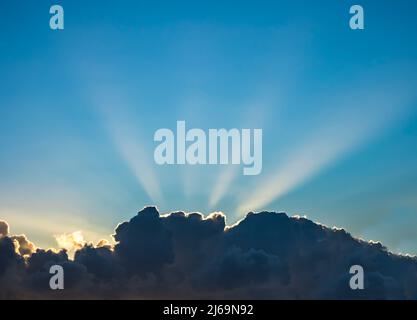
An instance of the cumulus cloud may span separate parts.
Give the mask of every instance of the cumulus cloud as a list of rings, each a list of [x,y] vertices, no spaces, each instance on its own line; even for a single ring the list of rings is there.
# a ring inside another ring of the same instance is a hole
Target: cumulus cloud
[[[67,234],[65,234],[55,235],[55,239],[60,249],[64,249],[72,255],[78,250],[82,248],[86,243],[86,242],[83,235],[81,231],[75,231],[75,232]]]
[[[36,251],[36,247],[33,243],[29,241],[25,235],[18,235],[16,236],[12,236],[11,239],[16,242],[15,243],[15,249],[21,256],[30,255]]]
[[[73,260],[69,258],[67,250],[56,251],[39,249],[21,250],[22,245],[12,236],[3,236],[0,240],[0,284],[2,288],[1,297],[6,298],[135,298],[139,299],[170,298],[200,299],[204,298],[235,299],[411,299],[417,298],[417,258],[391,254],[382,244],[355,239],[343,229],[328,228],[301,217],[289,217],[283,213],[266,212],[250,213],[238,223],[229,227],[223,214],[217,212],[206,217],[198,213],[175,212],[162,216],[155,207],[146,207],[130,220],[117,225],[114,236],[115,244],[103,241],[96,245],[78,240]],[[49,289],[49,267],[55,264],[63,265],[65,273],[65,291],[53,291]],[[349,270],[352,265],[361,265],[365,272],[365,290],[350,290],[349,285]]]

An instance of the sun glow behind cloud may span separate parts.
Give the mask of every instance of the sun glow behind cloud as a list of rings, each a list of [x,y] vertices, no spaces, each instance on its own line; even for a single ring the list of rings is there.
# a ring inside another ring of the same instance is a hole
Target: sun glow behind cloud
[[[76,230],[82,230],[82,233],[88,241],[97,242],[103,238],[111,240],[110,235],[113,230],[84,217],[79,214],[79,209],[72,209],[68,208],[64,211],[57,208],[43,209],[22,207],[24,208],[0,207],[0,212],[2,212],[2,219],[8,221],[13,228],[10,232],[17,234],[23,233],[28,235],[34,242],[38,246],[47,248],[56,246],[56,239],[54,242],[54,235],[69,234]]]
[[[59,248],[65,249],[68,251],[74,251],[80,249],[84,246],[86,242],[85,241],[83,235],[81,231],[75,231],[75,232],[68,234],[55,235],[55,239],[57,243]]]

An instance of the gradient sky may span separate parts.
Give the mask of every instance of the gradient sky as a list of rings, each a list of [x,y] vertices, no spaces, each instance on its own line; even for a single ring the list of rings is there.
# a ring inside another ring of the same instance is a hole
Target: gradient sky
[[[393,251],[417,254],[417,67],[417,4],[416,0],[356,1],[312,0],[299,1],[117,1],[89,0],[31,1],[0,1],[0,218],[9,222],[13,233],[24,233],[39,246],[55,246],[53,234],[82,230],[88,241],[110,236],[117,223],[129,218],[145,205],[155,204],[163,212],[177,210],[226,213],[229,223],[235,223],[246,211],[267,209],[302,215],[327,225],[343,227],[356,236],[381,241]],[[257,177],[244,176],[236,166],[157,166],[153,161],[153,133],[160,128],[175,128],[176,120],[185,120],[189,128],[263,128],[263,172]],[[65,31],[52,31],[49,27],[49,6],[60,3],[65,9]],[[363,5],[365,12],[365,31],[352,31],[349,27],[349,7],[357,3]]]

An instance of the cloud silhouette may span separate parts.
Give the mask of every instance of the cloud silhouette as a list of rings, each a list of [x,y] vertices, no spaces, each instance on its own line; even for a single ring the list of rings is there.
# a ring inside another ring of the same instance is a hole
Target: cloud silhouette
[[[217,213],[205,217],[198,213],[173,212],[167,215],[160,215],[155,207],[146,207],[130,220],[117,225],[114,236],[115,246],[103,241],[96,245],[87,243],[75,252],[74,259],[70,259],[65,249],[59,251],[36,249],[21,242],[7,232],[0,239],[0,298],[32,298],[51,299],[74,298],[97,299],[101,298],[172,299],[200,299],[204,298],[229,299],[417,299],[417,258],[392,254],[381,243],[367,242],[356,239],[342,229],[329,228],[306,219],[273,212],[250,213],[238,223],[229,227],[223,214]],[[65,277],[65,290],[49,290],[49,267],[55,264],[63,265]],[[365,290],[351,290],[349,286],[351,276],[349,272],[351,265],[361,265],[365,272]]]
[[[1,221],[0,219],[0,237],[7,236],[9,232],[9,228],[8,224],[4,221]]]

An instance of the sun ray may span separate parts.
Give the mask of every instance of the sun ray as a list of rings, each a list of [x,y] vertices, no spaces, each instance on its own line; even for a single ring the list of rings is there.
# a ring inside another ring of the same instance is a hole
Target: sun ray
[[[307,182],[319,174],[328,167],[355,150],[375,137],[392,124],[405,117],[408,113],[410,105],[415,97],[415,91],[404,81],[395,81],[395,77],[386,74],[380,78],[390,80],[365,91],[361,90],[352,90],[353,93],[340,93],[332,101],[335,111],[330,116],[320,120],[320,126],[309,128],[309,135],[302,143],[295,147],[291,153],[285,157],[285,161],[269,175],[260,182],[255,192],[252,191],[243,197],[243,200],[236,210],[239,214],[261,209]]]

